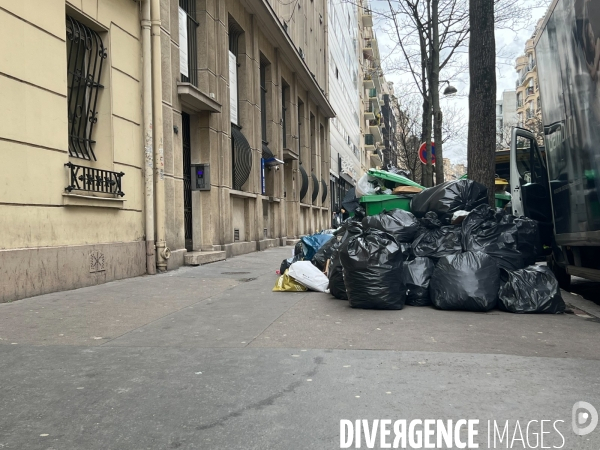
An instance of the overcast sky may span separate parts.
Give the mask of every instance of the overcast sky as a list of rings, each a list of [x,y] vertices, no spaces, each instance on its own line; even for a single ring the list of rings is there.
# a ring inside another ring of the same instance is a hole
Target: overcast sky
[[[546,8],[533,8],[531,12],[531,23],[529,27],[519,31],[503,30],[496,30],[496,42],[497,52],[503,55],[497,59],[497,98],[501,98],[503,90],[515,90],[515,84],[517,76],[514,66],[515,58],[525,52],[525,43],[532,35],[537,21],[544,16]],[[460,96],[442,100],[442,108],[450,102],[460,109],[465,128],[468,122],[468,101],[469,83],[468,70],[462,76],[450,81],[459,91]],[[445,147],[445,156],[450,158],[454,162],[466,162],[466,140],[460,141],[448,142]],[[387,36],[381,29],[382,25],[381,21],[386,19],[375,16],[374,27],[380,48],[380,53],[383,59],[393,50],[393,44]],[[386,64],[384,59],[383,64],[386,80],[394,82],[396,90],[405,83],[411,83],[412,77],[391,73],[386,70]],[[387,2],[372,0],[372,6],[376,11],[379,7],[383,11],[388,8]],[[522,0],[523,7],[532,7],[534,0]]]

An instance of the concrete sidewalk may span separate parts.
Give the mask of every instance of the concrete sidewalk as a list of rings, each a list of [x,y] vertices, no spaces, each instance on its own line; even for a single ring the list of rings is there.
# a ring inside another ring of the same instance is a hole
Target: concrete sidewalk
[[[579,437],[568,433],[572,403],[583,400],[600,407],[600,390],[597,375],[600,369],[600,320],[588,315],[515,315],[494,311],[482,314],[407,307],[401,311],[352,310],[347,303],[321,293],[272,293],[280,261],[291,254],[291,246],[247,255],[204,266],[27,299],[0,306],[0,359],[2,420],[0,424],[0,448],[33,449],[278,448],[339,448],[339,419],[416,418],[503,420],[553,418],[565,420],[566,448],[598,448],[600,434]]]

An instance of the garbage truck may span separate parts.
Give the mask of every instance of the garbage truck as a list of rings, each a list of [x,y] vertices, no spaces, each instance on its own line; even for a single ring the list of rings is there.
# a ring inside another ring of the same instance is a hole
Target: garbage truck
[[[543,154],[533,133],[521,128],[513,128],[510,155],[510,183],[511,205],[514,215],[530,217],[540,223],[540,233],[545,248],[549,250],[548,264],[555,274],[562,288],[568,288],[572,275],[599,282],[600,280],[600,0],[554,0],[534,41],[537,64],[545,149]]]

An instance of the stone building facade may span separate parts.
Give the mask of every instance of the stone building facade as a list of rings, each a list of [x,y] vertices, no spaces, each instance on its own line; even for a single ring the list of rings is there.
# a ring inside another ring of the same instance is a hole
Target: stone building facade
[[[196,35],[196,44],[182,47],[179,41],[181,22],[178,14],[182,0],[162,0],[164,16],[169,18],[163,21],[163,96],[167,206],[166,241],[172,252],[168,267],[177,267],[183,264],[186,253],[193,251],[224,251],[231,256],[285,244],[287,238],[294,238],[320,230],[329,224],[328,192],[329,182],[329,118],[335,114],[326,96],[328,83],[327,60],[327,5],[325,0],[300,0],[291,4],[262,0],[195,1],[193,15],[187,24],[188,37]],[[186,192],[186,166],[199,163],[210,164],[210,190]],[[188,52],[188,71],[197,78],[181,79],[181,56]],[[237,100],[231,98],[231,89],[237,90]],[[233,88],[231,77],[237,77],[237,88]]]
[[[0,0],[0,28],[3,34],[0,76],[4,94],[0,116],[0,149],[4,162],[0,179],[0,302],[179,267],[192,255],[191,262],[261,250],[329,226],[329,120],[335,114],[327,98],[328,82],[327,5],[325,0],[299,0],[293,4],[269,0],[65,0],[24,1]]]
[[[129,0],[68,0],[22,1],[0,0],[1,55],[0,62],[0,80],[3,97],[0,113],[0,151],[3,161],[0,174],[0,302],[65,289],[75,288],[146,273],[143,178],[144,156],[142,134],[142,113],[140,100],[142,89],[141,66],[142,56],[139,5]]]

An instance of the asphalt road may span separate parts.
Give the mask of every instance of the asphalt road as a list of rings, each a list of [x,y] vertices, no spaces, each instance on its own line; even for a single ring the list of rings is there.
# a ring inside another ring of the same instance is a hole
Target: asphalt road
[[[0,305],[0,449],[340,449],[340,420],[444,420],[479,420],[474,440],[482,448],[507,448],[506,441],[516,438],[511,448],[533,448],[545,419],[544,446],[572,449],[600,449],[600,427],[587,436],[577,436],[571,428],[573,404],[584,400],[600,410],[600,320],[592,314],[596,288],[579,282],[564,297],[576,314],[519,316],[495,311],[483,314],[406,307],[403,311],[367,311],[350,309],[347,303],[319,293],[274,293],[275,271],[292,250],[288,247],[244,256],[198,268],[187,268],[158,276],[137,278]],[[508,422],[506,440],[493,446],[494,420],[501,429]],[[368,448],[363,434],[360,448]],[[466,426],[460,434],[466,440]],[[379,434],[374,448],[380,448]]]

